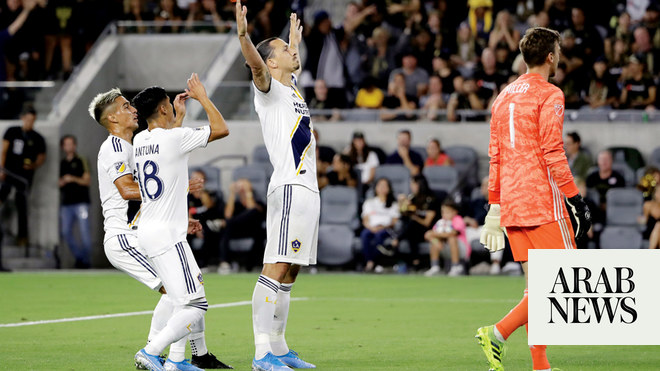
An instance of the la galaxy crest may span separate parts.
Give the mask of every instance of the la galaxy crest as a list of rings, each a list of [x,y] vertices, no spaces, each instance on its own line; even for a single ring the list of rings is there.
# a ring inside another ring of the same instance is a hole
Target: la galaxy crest
[[[298,239],[294,239],[296,240],[291,241],[291,247],[294,253],[295,253],[299,252],[302,246],[302,244]]]
[[[201,285],[205,285],[204,284],[202,273],[199,273],[197,277],[197,278]]]
[[[124,163],[125,162],[118,162],[114,164],[115,168],[118,173],[123,173],[125,171],[126,167]]]

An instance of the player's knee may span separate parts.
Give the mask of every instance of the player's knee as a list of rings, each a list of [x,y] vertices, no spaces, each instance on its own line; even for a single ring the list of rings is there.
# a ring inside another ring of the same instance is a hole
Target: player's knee
[[[191,308],[198,309],[203,312],[202,314],[208,310],[208,303],[205,297],[195,299],[189,302],[186,306]]]
[[[265,264],[262,271],[262,275],[282,283],[291,265],[290,263],[275,263],[273,264]]]

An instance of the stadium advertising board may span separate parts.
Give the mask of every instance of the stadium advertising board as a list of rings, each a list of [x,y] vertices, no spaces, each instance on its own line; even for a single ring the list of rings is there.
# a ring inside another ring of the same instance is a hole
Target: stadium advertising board
[[[660,329],[660,253],[656,250],[636,250],[529,250],[529,344],[558,345],[659,345],[660,339],[657,334]]]

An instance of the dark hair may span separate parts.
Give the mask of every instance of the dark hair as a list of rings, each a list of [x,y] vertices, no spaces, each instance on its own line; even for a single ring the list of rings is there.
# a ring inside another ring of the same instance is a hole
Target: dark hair
[[[365,143],[361,157],[363,163],[366,161],[369,154],[372,150],[370,146],[367,143],[362,132],[355,132],[351,141],[350,145],[350,149],[348,155],[353,165],[361,163],[358,160],[359,155],[357,149],[354,144],[354,139],[361,138]],[[355,135],[359,133],[359,136]]]
[[[574,141],[572,142],[579,143],[577,144],[581,143],[581,139],[578,133],[576,132],[570,132],[566,135],[569,137]]]
[[[459,212],[459,206],[450,198],[448,198],[442,203],[442,207],[443,206],[449,207],[453,209],[457,212]]]
[[[350,156],[342,153],[338,153],[339,159],[340,161],[352,168],[352,164],[353,164]]]
[[[28,103],[29,104],[25,104],[22,110],[20,115],[21,117],[28,114],[31,114],[36,116],[37,113],[33,105]]]
[[[423,174],[419,174],[412,177],[411,181],[417,184],[419,188],[418,193],[413,195],[414,201],[413,201],[416,205],[418,204],[414,202],[418,200],[423,203],[429,197],[434,197],[434,193],[430,188],[427,180]]]
[[[136,109],[138,113],[138,118],[141,126],[146,125],[147,120],[155,114],[159,105],[165,99],[169,100],[167,93],[162,87],[152,86],[141,91],[132,99],[132,104]]]
[[[403,129],[399,131],[398,134],[406,134],[410,137],[411,137],[411,133],[410,130],[406,129]]]
[[[548,55],[555,52],[556,45],[561,39],[559,32],[547,28],[539,27],[535,27],[527,30],[524,36],[519,43],[519,47],[522,54],[524,62],[530,67],[540,66],[544,64]]]
[[[68,139],[72,139],[75,145],[76,144],[77,146],[77,140],[75,136],[69,134],[67,135],[62,136],[60,142],[60,146],[62,146],[65,140]]]
[[[375,191],[376,186],[380,181],[384,181],[387,183],[388,187],[388,193],[386,196],[385,208],[386,206],[387,208],[391,207],[395,200],[391,183],[389,179],[384,177],[382,177],[377,179],[374,183],[374,196],[377,197],[377,195]]]
[[[271,42],[277,39],[277,37],[271,37],[259,42],[256,46],[256,48],[260,56],[265,63],[269,57],[270,58],[273,52],[273,47],[271,46]]]

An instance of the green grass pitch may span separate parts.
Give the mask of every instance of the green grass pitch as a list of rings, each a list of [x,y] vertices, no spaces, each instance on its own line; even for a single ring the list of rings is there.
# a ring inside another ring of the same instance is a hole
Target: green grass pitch
[[[487,370],[485,360],[473,336],[479,326],[494,323],[517,303],[524,288],[524,280],[519,277],[466,277],[460,278],[387,275],[383,276],[346,274],[301,274],[292,296],[309,300],[292,302],[287,335],[289,345],[321,370]],[[150,315],[7,328],[0,328],[0,370],[134,370],[132,356],[144,345],[149,326]],[[159,297],[124,274],[107,271],[94,272],[20,273],[0,275],[0,324],[9,323],[152,310]],[[606,347],[602,346],[555,346],[548,349],[550,364],[563,370],[660,370],[660,348],[655,346]],[[209,309],[206,318],[206,336],[209,350],[238,370],[249,370],[253,354],[251,309],[249,305]],[[207,274],[204,278],[209,304],[250,301],[257,273],[222,276]],[[532,370],[524,329],[519,329],[508,341],[509,348],[504,363],[507,370]]]

